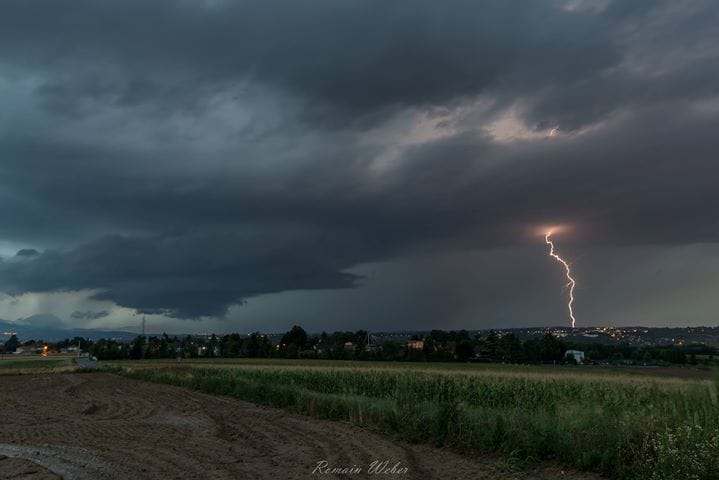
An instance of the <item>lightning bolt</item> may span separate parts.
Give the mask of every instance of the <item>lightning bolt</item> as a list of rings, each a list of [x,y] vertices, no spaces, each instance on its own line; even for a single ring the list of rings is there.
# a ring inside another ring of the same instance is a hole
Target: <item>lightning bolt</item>
[[[555,252],[554,244],[550,239],[553,232],[551,230],[546,232],[545,237],[545,243],[550,246],[549,255],[559,262],[564,266],[566,278],[568,279],[569,295],[568,307],[569,315],[571,320],[572,328],[574,328],[576,324],[576,319],[573,312],[574,290],[576,283],[572,276],[569,264]]]

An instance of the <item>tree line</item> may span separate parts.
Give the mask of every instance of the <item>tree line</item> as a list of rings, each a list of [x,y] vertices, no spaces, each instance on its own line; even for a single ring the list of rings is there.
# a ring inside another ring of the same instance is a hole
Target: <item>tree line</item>
[[[626,344],[606,345],[595,343],[566,342],[548,332],[538,337],[523,340],[513,333],[490,332],[472,336],[465,330],[452,331],[434,330],[421,336],[413,336],[407,341],[385,340],[377,341],[365,330],[351,331],[324,332],[318,335],[310,335],[301,326],[294,326],[282,336],[278,343],[271,342],[267,336],[257,332],[247,335],[233,333],[224,335],[171,337],[166,334],[159,336],[139,336],[129,342],[106,339],[98,340],[89,346],[90,353],[100,359],[198,358],[203,357],[242,358],[284,358],[350,360],[524,363],[575,363],[574,357],[565,355],[569,349],[585,352],[583,362],[660,364],[712,363],[717,352],[715,348],[702,346],[639,346]]]

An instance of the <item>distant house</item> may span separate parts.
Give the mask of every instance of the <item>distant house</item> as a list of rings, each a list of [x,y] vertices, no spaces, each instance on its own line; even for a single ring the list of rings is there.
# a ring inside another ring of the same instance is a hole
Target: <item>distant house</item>
[[[46,349],[44,345],[38,342],[32,342],[18,347],[17,347],[14,353],[18,355],[39,354],[43,354]]]
[[[347,351],[354,351],[356,347],[352,342],[349,341],[344,343],[344,349]]]
[[[409,340],[406,345],[408,349],[421,350],[424,348],[424,341],[422,340]]]
[[[575,350],[567,350],[565,354],[566,358],[567,357],[573,358],[576,362],[578,364],[582,363],[585,357],[584,353],[583,351]]]

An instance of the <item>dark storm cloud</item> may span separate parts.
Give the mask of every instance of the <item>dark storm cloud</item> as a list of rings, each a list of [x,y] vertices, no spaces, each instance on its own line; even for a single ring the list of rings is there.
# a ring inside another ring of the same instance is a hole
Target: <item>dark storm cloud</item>
[[[213,315],[222,316],[229,305],[258,294],[284,290],[352,287],[356,276],[338,271],[353,262],[349,253],[336,251],[325,233],[278,231],[272,232],[268,229],[260,233],[215,235],[203,234],[156,238],[105,237],[67,252],[47,251],[31,263],[7,262],[0,266],[5,290],[13,293],[13,288],[22,291],[38,291],[100,289],[94,298],[113,301],[119,305],[131,307],[145,313],[162,313],[185,318]]]
[[[619,62],[609,68],[595,70],[592,75],[544,87],[527,100],[527,121],[531,124],[557,125],[566,130],[572,130],[609,116],[616,110],[667,105],[680,112],[687,102],[700,102],[719,94],[719,50],[715,26],[719,18],[719,4],[711,2],[664,4],[657,2],[613,2],[605,14],[608,23],[615,25],[614,36],[616,42],[622,45],[623,54]],[[622,3],[632,5],[629,10]]]
[[[73,319],[94,320],[106,317],[110,314],[107,310],[98,311],[94,311],[88,310],[86,311],[75,311],[71,313],[70,317]]]
[[[457,239],[463,232],[476,231],[468,238],[477,246],[500,246],[531,239],[521,237],[521,228],[551,224],[571,224],[591,228],[590,237],[581,240],[595,244],[620,244],[713,242],[719,240],[719,222],[714,213],[719,205],[719,198],[714,189],[716,138],[712,125],[717,114],[680,113],[675,108],[656,108],[623,118],[596,134],[583,136],[564,142],[547,141],[514,146],[488,147],[484,139],[455,137],[411,152],[405,160],[407,168],[396,173],[397,188],[412,205],[426,207],[427,221],[435,217],[444,223],[444,230]]]
[[[673,244],[719,241],[715,124],[719,119],[716,5],[699,3],[621,2],[594,9],[579,2],[528,2],[520,8],[509,2],[327,2],[303,2],[47,2],[7,1],[0,8],[0,91],[7,107],[0,115],[0,222],[4,239],[29,248],[0,262],[0,291],[17,292],[96,289],[95,297],[143,312],[160,312],[179,317],[222,316],[229,306],[260,294],[299,289],[350,288],[360,281],[347,270],[361,263],[385,260],[414,251],[446,252],[523,245],[532,226],[565,222],[580,226],[565,241],[580,238],[590,245]],[[408,126],[420,116],[434,124],[387,161],[376,160],[414,134]],[[510,116],[509,128],[523,129],[525,137],[501,140],[491,125]],[[558,137],[531,137],[557,127]]]
[[[408,105],[440,104],[505,83],[523,89],[554,85],[570,85],[615,64],[620,58],[609,21],[591,13],[563,11],[550,2],[529,2],[520,8],[503,1],[404,2],[315,0],[308,2],[283,1],[203,2],[76,2],[71,6],[49,1],[5,3],[0,28],[0,52],[17,66],[51,74],[41,81],[37,91],[48,107],[57,112],[81,112],[84,104],[98,102],[130,107],[146,103],[177,108],[202,106],[201,96],[244,82],[267,84],[307,99],[307,113],[327,121],[328,109],[343,116],[357,116]]]

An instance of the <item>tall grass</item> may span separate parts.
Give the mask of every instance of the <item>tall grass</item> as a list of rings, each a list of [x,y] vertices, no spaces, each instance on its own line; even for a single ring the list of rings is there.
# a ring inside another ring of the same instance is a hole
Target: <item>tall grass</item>
[[[554,459],[575,467],[621,478],[667,478],[708,479],[719,478],[719,409],[715,383],[707,381],[687,381],[582,375],[529,376],[498,374],[473,375],[394,370],[291,368],[184,368],[130,370],[127,374],[140,379],[191,387],[205,392],[227,395],[316,417],[346,421],[386,432],[402,440],[447,446],[469,455],[478,452],[500,452],[523,461]]]

